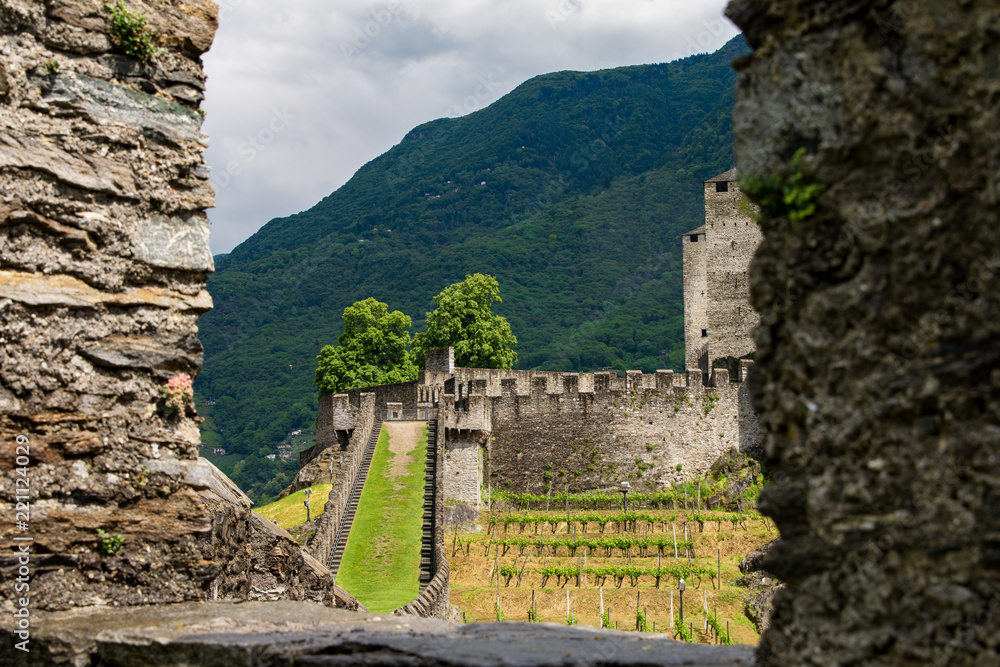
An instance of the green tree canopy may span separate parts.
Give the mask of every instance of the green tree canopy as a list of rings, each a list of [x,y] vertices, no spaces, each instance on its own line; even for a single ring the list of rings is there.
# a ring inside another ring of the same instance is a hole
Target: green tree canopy
[[[494,302],[500,303],[499,284],[493,276],[478,273],[467,276],[464,281],[450,285],[433,299],[438,308],[432,312],[428,312],[426,321],[427,331],[414,335],[413,348],[417,363],[423,368],[425,350],[449,346],[454,348],[456,366],[486,368],[512,368],[517,359],[517,353],[512,349],[517,341],[506,318],[493,314],[491,308]]]
[[[339,346],[324,346],[319,354],[315,380],[320,395],[334,394],[355,388],[409,381],[417,377],[417,369],[412,362],[407,350],[410,340],[411,318],[400,311],[389,312],[387,304],[370,297],[346,308],[342,317],[346,331],[338,338]]]

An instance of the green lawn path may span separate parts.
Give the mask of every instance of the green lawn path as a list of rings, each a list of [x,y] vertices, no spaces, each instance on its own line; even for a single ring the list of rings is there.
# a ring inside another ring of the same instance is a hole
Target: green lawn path
[[[354,519],[346,549],[337,577],[337,584],[351,593],[371,611],[377,613],[388,613],[419,596],[419,573],[422,526],[424,481],[427,445],[427,432],[425,426],[415,447],[410,453],[413,459],[407,467],[405,476],[395,479],[388,477],[394,453],[389,451],[389,435],[383,427],[378,440],[357,513]]]

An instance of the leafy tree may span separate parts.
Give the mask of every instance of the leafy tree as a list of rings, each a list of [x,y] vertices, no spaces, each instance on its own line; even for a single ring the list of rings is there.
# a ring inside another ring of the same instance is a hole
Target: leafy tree
[[[494,302],[500,303],[499,284],[492,276],[477,273],[472,275],[467,275],[464,281],[450,285],[434,298],[437,309],[427,313],[427,331],[414,335],[413,349],[418,363],[422,368],[424,353],[429,349],[448,346],[454,347],[456,365],[463,367],[494,368],[512,368],[517,359],[517,353],[512,349],[517,341],[506,318],[493,314],[491,307]]]
[[[409,381],[416,378],[417,370],[410,358],[407,350],[410,340],[411,318],[399,311],[389,312],[386,304],[369,297],[346,308],[342,317],[345,329],[338,340],[339,346],[324,346],[318,356],[318,365],[315,376],[315,383],[321,395],[333,394],[354,388]]]

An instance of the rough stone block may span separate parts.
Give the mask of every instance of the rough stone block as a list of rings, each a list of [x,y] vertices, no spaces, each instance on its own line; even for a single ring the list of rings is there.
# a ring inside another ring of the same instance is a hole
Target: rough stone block
[[[133,252],[134,257],[138,260],[154,266],[199,271],[214,271],[214,264],[209,245],[210,223],[206,217],[193,215],[185,217],[153,215],[140,221],[137,231],[137,239]]]

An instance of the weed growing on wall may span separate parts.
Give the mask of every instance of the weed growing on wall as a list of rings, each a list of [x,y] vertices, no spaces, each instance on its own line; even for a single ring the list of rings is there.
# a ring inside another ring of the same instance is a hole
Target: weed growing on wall
[[[740,187],[748,196],[760,206],[760,214],[756,214],[747,208],[746,212],[757,220],[786,217],[793,222],[799,222],[808,218],[815,212],[815,202],[827,188],[826,184],[809,183],[799,167],[807,151],[804,147],[797,150],[791,162],[791,175],[786,177],[775,174],[764,176],[753,174],[746,174],[741,178]]]
[[[143,61],[150,61],[163,51],[154,44],[155,34],[148,26],[145,16],[137,12],[132,12],[125,8],[123,0],[119,0],[116,4],[105,6],[111,14],[111,27],[108,34],[112,45],[120,52]]]
[[[113,555],[118,552],[123,545],[124,541],[124,537],[120,534],[110,534],[101,529],[97,529],[98,541],[97,545],[99,550],[106,555]]]

